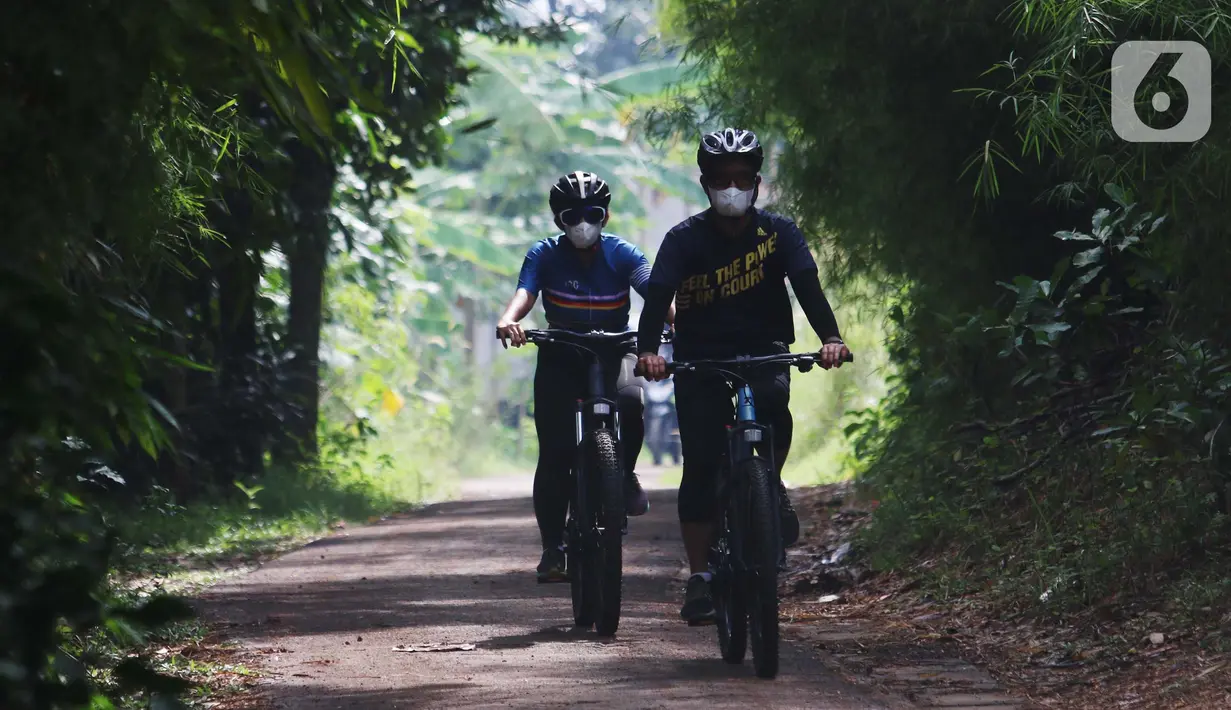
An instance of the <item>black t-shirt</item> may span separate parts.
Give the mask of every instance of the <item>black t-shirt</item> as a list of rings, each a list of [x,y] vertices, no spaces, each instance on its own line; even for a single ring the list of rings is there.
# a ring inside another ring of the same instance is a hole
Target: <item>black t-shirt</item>
[[[716,230],[710,220],[716,219],[709,210],[691,217],[669,230],[659,250],[648,282],[666,287],[676,292],[675,353],[676,358],[723,357],[734,355],[733,348],[751,354],[770,351],[775,341],[787,346],[794,342],[794,317],[785,279],[818,268],[803,236],[793,220],[755,209],[746,232],[731,239]]]

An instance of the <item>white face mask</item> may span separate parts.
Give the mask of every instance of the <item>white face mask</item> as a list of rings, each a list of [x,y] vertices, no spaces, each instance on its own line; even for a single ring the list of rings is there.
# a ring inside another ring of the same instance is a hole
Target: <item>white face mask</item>
[[[754,190],[741,190],[733,186],[723,190],[707,189],[713,208],[721,215],[731,217],[739,217],[744,215],[750,207]]]
[[[586,249],[594,245],[598,239],[601,233],[601,226],[583,221],[578,224],[565,228],[565,233],[567,237],[574,246],[580,249]]]

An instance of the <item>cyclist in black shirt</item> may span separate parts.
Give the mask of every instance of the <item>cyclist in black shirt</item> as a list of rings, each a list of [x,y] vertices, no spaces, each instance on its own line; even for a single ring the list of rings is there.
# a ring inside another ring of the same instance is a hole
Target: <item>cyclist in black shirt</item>
[[[665,360],[658,355],[662,323],[673,298],[676,305],[674,359],[684,360],[770,354],[788,351],[794,340],[794,316],[786,285],[788,278],[809,323],[824,344],[819,356],[822,368],[838,367],[849,352],[842,339],[832,310],[820,286],[816,264],[799,229],[792,220],[753,208],[759,190],[763,151],[756,136],[750,131],[729,128],[704,136],[696,155],[711,208],[676,225],[665,237],[654,262],[638,331],[638,369],[653,381],[666,378]],[[687,585],[681,616],[691,622],[712,620],[714,610],[709,588],[708,550],[713,534],[715,478],[725,446],[724,427],[733,420],[730,392],[715,374],[681,373],[675,378],[677,409],[684,463],[678,502],[681,529],[692,574]],[[773,425],[776,462],[780,473],[791,443],[792,419],[789,410],[789,368],[765,368],[751,380],[759,420]],[[800,524],[783,486],[781,493],[782,530],[786,546],[796,543]]]

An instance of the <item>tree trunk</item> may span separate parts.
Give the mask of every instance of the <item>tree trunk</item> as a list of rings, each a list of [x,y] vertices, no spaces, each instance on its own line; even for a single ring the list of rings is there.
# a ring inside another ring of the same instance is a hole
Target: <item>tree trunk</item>
[[[325,272],[330,241],[329,209],[331,204],[336,173],[331,161],[311,147],[294,140],[286,146],[292,161],[292,177],[288,192],[296,211],[293,233],[283,246],[289,266],[290,294],[287,335],[287,346],[291,356],[287,366],[289,399],[296,412],[288,418],[288,425],[277,453],[280,463],[295,464],[314,458],[318,451],[316,432],[318,423],[320,390],[319,349],[323,316]]]
[[[189,406],[188,369],[176,363],[164,364],[161,380],[164,396],[163,404],[169,409],[180,425],[180,432],[173,437],[176,449],[161,460],[164,474],[163,481],[179,500],[189,500],[199,492],[189,464],[183,433]],[[192,283],[179,272],[172,269],[163,269],[160,274],[158,291],[162,300],[161,306],[173,323],[173,330],[167,337],[167,350],[175,356],[186,359],[190,358],[187,330],[189,325],[187,298]]]
[[[263,471],[263,408],[268,407],[257,379],[259,375],[255,359],[257,347],[256,304],[260,270],[253,254],[241,249],[246,241],[241,233],[233,232],[233,252],[217,269],[219,292],[219,382],[231,470],[221,472],[226,479],[218,482],[226,484],[245,476],[258,475]]]

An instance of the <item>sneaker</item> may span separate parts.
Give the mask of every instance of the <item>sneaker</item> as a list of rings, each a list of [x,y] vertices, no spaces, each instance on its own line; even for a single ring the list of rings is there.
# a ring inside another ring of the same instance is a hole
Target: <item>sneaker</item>
[[[555,583],[568,581],[568,575],[566,569],[565,552],[557,548],[550,548],[543,551],[542,557],[537,569],[537,578],[539,583]]]
[[[649,504],[648,497],[643,489],[635,472],[630,472],[625,479],[625,498],[626,514],[629,516],[640,516],[646,514],[649,509]]]
[[[701,625],[715,622],[715,611],[709,583],[699,574],[693,574],[688,580],[685,592],[685,600],[679,616],[691,625]]]
[[[786,489],[785,485],[780,482],[780,524],[784,548],[793,545],[798,541],[800,530],[799,520]]]

